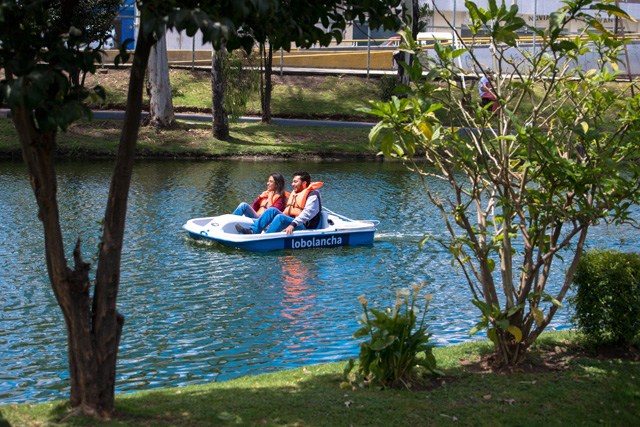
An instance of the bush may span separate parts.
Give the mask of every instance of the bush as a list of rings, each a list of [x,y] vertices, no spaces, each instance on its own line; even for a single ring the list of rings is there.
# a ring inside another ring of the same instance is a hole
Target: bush
[[[383,75],[379,80],[378,85],[380,93],[380,98],[383,102],[387,102],[391,100],[393,94],[393,90],[397,87],[397,79],[396,75]]]
[[[389,309],[381,311],[366,307],[368,303],[363,294],[358,298],[364,310],[359,322],[364,326],[354,333],[354,338],[369,337],[368,341],[363,342],[360,347],[359,364],[353,375],[351,372],[355,366],[354,359],[350,360],[344,372],[345,380],[361,387],[367,385],[371,387],[378,386],[392,386],[401,383],[406,386],[414,377],[416,367],[422,366],[431,374],[441,374],[436,368],[436,360],[432,353],[433,344],[428,343],[431,335],[426,332],[427,328],[424,324],[425,317],[429,303],[433,295],[427,295],[425,307],[420,325],[416,328],[418,310],[415,306],[417,296],[425,283],[421,285],[412,285],[412,289],[402,289],[398,290],[395,306],[393,310]]]
[[[611,343],[631,345],[640,330],[640,255],[635,253],[622,253],[611,250],[595,250],[584,253],[573,279],[573,286],[577,288],[575,296],[570,299],[575,308],[575,314],[572,320],[585,335],[591,341],[598,345]]]

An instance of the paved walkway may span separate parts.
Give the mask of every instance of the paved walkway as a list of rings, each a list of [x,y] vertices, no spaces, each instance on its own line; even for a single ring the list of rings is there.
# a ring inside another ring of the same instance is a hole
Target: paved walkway
[[[371,123],[359,122],[326,121],[322,120],[290,119],[285,119],[273,118],[272,123],[276,125],[285,126],[318,127],[349,128],[370,128],[375,125]],[[124,111],[104,111],[94,111],[94,118],[100,120],[122,120],[124,117]],[[199,114],[179,113],[175,114],[176,119],[201,122],[212,122],[212,116],[205,114]],[[237,121],[240,123],[256,123],[262,119],[256,117],[242,117]],[[6,109],[0,109],[0,118],[7,118],[11,116],[10,111]],[[143,112],[141,117],[146,117],[149,113]]]

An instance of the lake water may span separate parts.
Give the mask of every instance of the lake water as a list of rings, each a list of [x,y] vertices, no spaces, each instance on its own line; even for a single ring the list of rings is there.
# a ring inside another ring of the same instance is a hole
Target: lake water
[[[434,242],[419,250],[417,244],[425,233],[443,235],[443,222],[426,198],[417,179],[400,164],[384,162],[325,162],[317,163],[262,161],[255,162],[166,160],[137,162],[131,188],[118,308],[126,317],[118,361],[117,393],[208,382],[313,364],[337,361],[357,356],[358,344],[350,337],[357,328],[356,317],[362,313],[356,297],[364,293],[374,307],[391,307],[397,288],[428,281],[424,294],[433,293],[429,322],[436,344],[444,346],[470,340],[468,332],[479,316],[464,279],[451,265],[449,255]],[[50,287],[44,261],[42,228],[23,163],[0,160],[0,404],[42,401],[69,397],[65,324]],[[288,182],[296,170],[307,170],[315,181],[323,181],[323,205],[350,218],[380,220],[373,246],[264,253],[252,253],[189,239],[181,227],[187,219],[232,212],[240,201],[252,202],[265,185],[269,172],[281,172]],[[58,164],[61,217],[68,258],[78,235],[82,240],[85,260],[94,262],[112,167],[111,161],[63,161]],[[600,228],[593,232],[590,245],[637,251],[638,232],[625,228]],[[550,329],[569,328],[570,308],[561,309]]]

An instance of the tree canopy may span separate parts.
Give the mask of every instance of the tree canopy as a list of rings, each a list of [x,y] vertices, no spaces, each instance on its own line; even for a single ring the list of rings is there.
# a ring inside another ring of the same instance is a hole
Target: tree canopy
[[[599,13],[633,19],[609,1],[572,0],[551,15],[549,28],[539,29],[528,26],[518,14],[518,7],[490,0],[486,10],[467,0],[472,41],[459,48],[434,43],[435,57],[424,56],[408,30],[404,32],[406,42],[402,48],[418,55],[421,60],[405,67],[413,82],[397,89],[405,98],[394,97],[389,103],[375,102],[369,111],[382,119],[370,132],[370,139],[378,143],[386,157],[402,157],[421,178],[428,200],[438,208],[447,224],[445,234],[425,237],[421,245],[431,239],[449,250],[473,296],[473,304],[480,309],[480,320],[470,334],[485,330],[495,345],[498,359],[510,365],[524,361],[527,349],[550,323],[567,295],[591,226],[632,220],[630,208],[640,201],[640,148],[637,142],[640,129],[640,96],[630,91],[632,83],[614,85],[625,41],[607,32],[599,22]],[[494,75],[491,85],[491,108],[473,100],[475,85],[465,87],[458,76],[472,73],[480,78],[489,68],[478,61],[476,39],[481,31],[489,34]],[[518,33],[526,28],[537,33],[541,41],[535,51],[520,43]],[[587,54],[597,56],[597,65],[589,69],[577,64]],[[566,36],[568,25],[577,20],[584,28],[578,36]],[[434,182],[446,184],[454,193],[450,198],[440,195]],[[461,69],[455,58],[467,54],[473,70]],[[414,161],[418,153],[425,153],[431,167]],[[554,269],[559,269],[563,280],[554,283]]]

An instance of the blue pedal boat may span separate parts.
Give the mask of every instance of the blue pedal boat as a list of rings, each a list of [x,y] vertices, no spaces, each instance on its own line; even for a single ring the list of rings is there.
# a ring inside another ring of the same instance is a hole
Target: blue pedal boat
[[[246,227],[251,226],[255,220],[248,217],[226,214],[214,217],[190,219],[183,227],[192,239],[203,239],[215,241],[225,245],[251,251],[263,252],[288,249],[326,248],[344,246],[369,245],[373,244],[377,221],[367,220],[353,220],[323,208],[321,225],[316,229],[294,231],[290,237],[284,232],[277,233],[241,234],[236,231],[235,224],[240,224]]]

